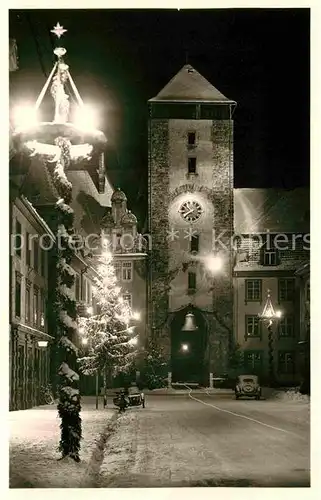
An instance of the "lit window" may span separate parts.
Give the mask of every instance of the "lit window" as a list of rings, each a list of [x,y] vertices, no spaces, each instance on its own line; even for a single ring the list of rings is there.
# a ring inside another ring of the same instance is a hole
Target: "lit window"
[[[132,307],[132,295],[128,293],[125,294],[124,293],[122,297],[125,303],[126,301],[128,305],[131,309]]]
[[[261,297],[262,283],[260,279],[256,280],[246,280],[246,301],[261,301]]]
[[[246,316],[245,333],[245,338],[252,337],[261,337],[261,329],[260,327],[261,325],[257,316]]]
[[[132,262],[123,262],[122,265],[122,277],[123,281],[131,281],[132,279]]]

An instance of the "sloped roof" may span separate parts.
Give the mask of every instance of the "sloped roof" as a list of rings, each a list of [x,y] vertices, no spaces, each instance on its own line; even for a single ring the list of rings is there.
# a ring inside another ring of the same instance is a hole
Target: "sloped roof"
[[[95,185],[88,171],[84,170],[82,171],[69,171],[67,174],[68,180],[72,183],[73,199],[71,206],[74,211],[74,225],[77,231],[88,234],[95,233],[99,234],[100,228],[100,222],[106,211],[106,207],[111,207],[111,195],[113,191],[107,179],[105,183],[105,191],[103,194],[99,194]]]
[[[180,102],[193,101],[213,102],[222,103],[233,103],[235,102],[228,99],[197,71],[189,64],[183,66],[183,67],[170,81],[154,98],[150,99],[150,102],[165,101],[182,101]]]
[[[268,230],[271,232],[294,233],[305,233],[310,231],[310,192],[308,188],[296,188],[291,190],[270,188],[264,189],[257,188],[253,189],[249,188],[242,188],[240,189],[234,189],[234,232],[238,234],[245,234],[265,232]]]

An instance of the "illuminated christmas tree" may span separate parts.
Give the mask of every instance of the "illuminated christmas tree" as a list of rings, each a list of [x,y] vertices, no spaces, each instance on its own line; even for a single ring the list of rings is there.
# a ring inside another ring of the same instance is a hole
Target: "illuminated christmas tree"
[[[119,372],[126,372],[132,367],[137,353],[136,345],[138,340],[134,335],[134,327],[128,325],[133,315],[127,302],[123,300],[121,293],[121,289],[117,284],[117,280],[113,263],[113,258],[111,253],[105,250],[99,258],[99,264],[97,268],[98,277],[96,277],[93,289],[93,294],[99,307],[99,314],[88,317],[79,318],[79,330],[82,334],[85,345],[88,345],[89,350],[89,354],[78,359],[81,371],[88,376],[98,372],[106,373],[106,369],[111,374],[115,375]]]

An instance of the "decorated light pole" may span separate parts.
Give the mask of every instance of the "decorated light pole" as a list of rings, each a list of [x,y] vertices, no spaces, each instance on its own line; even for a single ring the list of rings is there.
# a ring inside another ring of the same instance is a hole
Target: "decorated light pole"
[[[57,229],[56,240],[56,295],[55,299],[56,323],[56,337],[58,341],[59,366],[58,371],[59,379],[58,392],[59,396],[58,411],[61,422],[61,436],[59,448],[63,458],[68,456],[79,462],[80,442],[82,435],[80,412],[81,408],[78,384],[79,376],[76,371],[78,350],[75,344],[77,332],[77,317],[76,302],[71,291],[74,281],[74,274],[70,265],[74,252],[74,247],[71,243],[74,235],[73,223],[74,215],[70,205],[72,201],[72,185],[65,174],[74,162],[89,159],[94,149],[104,148],[106,139],[103,133],[90,127],[90,113],[83,102],[69,72],[69,67],[63,60],[67,50],[61,46],[54,49],[57,60],[34,106],[27,109],[19,108],[20,126],[14,130],[14,140],[17,148],[28,152],[30,156],[37,156],[47,164],[59,197],[56,204]],[[37,113],[50,84],[50,92],[54,102],[54,116],[52,122],[38,122],[36,118]],[[76,101],[74,112],[78,120],[70,121],[71,104],[66,89],[68,83],[72,90]],[[52,31],[59,39],[66,31],[58,22]]]
[[[258,315],[260,320],[266,323],[268,331],[268,342],[269,364],[269,376],[270,384],[273,385],[275,377],[274,376],[274,337],[272,328],[273,322],[279,319],[282,315],[281,311],[276,311],[273,306],[270,293],[270,290],[268,290],[267,295],[267,299],[262,313]]]

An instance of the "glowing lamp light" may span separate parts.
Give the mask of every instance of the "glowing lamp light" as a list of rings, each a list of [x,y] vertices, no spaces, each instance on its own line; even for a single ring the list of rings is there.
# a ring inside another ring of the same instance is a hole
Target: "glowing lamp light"
[[[187,352],[189,349],[189,348],[188,344],[182,344],[181,348],[183,352]]]
[[[132,315],[132,319],[136,321],[139,321],[140,319],[140,313],[138,312],[133,312]]]
[[[13,122],[16,128],[26,128],[31,126],[37,123],[37,111],[34,106],[28,105],[20,105],[15,108],[13,112]]]
[[[92,130],[96,128],[97,122],[97,115],[94,109],[89,106],[85,105],[83,106],[79,106],[76,111],[75,114],[74,119],[74,123],[80,128],[86,130]]]
[[[278,312],[277,310],[275,314],[276,316],[278,318],[282,317],[282,311],[278,310]]]
[[[87,338],[83,338],[82,340],[82,344],[85,345],[89,344],[88,343],[88,339]]]
[[[48,343],[48,341],[38,341],[38,347],[45,347],[43,348],[47,347]]]
[[[218,272],[222,269],[223,265],[223,260],[221,257],[212,255],[205,258],[205,265],[208,271],[214,274],[214,273]]]
[[[90,306],[88,307],[87,308],[87,314],[92,315],[93,313],[93,308],[94,307]]]

